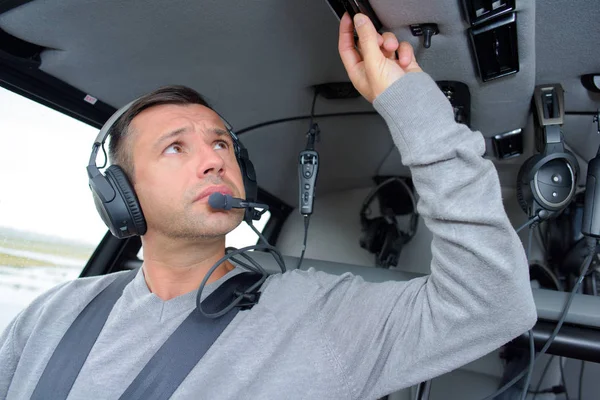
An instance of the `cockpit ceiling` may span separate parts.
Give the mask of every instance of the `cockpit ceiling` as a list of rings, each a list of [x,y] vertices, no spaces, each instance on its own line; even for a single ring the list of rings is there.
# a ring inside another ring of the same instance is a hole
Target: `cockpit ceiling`
[[[119,107],[137,96],[166,84],[184,84],[199,90],[238,129],[266,121],[309,114],[314,85],[326,82],[349,81],[337,52],[338,21],[325,0],[306,2],[268,0],[243,2],[231,0],[150,2],[146,1],[49,0],[29,2],[0,15],[0,29],[20,39],[46,47],[41,56],[41,70],[115,107]],[[600,105],[600,96],[587,91],[580,83],[581,74],[600,72],[600,57],[596,51],[600,38],[600,8],[595,0],[516,0],[520,71],[516,74],[484,83],[478,78],[467,32],[469,25],[464,19],[459,0],[370,0],[371,5],[388,30],[415,46],[420,65],[437,80],[457,80],[467,84],[471,94],[471,126],[489,137],[519,128],[531,127],[531,98],[536,83],[561,83],[565,91],[566,110],[571,111],[595,111]],[[389,165],[399,165],[384,123],[378,116],[355,116],[322,120],[321,157],[324,163],[319,183],[321,188],[347,189],[365,184],[382,167],[389,173]],[[283,199],[295,203],[296,155],[303,145],[308,121],[273,125],[242,135],[256,161],[261,186]],[[570,145],[585,159],[591,156],[589,143],[598,144],[591,116],[574,116],[566,119],[565,134]],[[316,114],[374,110],[364,99],[330,100],[318,98]],[[422,48],[421,38],[412,37],[409,24],[435,22],[440,28],[429,49]]]

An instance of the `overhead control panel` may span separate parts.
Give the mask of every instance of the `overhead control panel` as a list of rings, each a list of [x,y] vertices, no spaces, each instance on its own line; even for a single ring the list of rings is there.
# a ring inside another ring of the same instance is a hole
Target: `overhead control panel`
[[[471,25],[469,35],[480,78],[484,82],[510,75],[517,73],[519,68],[517,24],[517,17],[514,0],[463,0],[463,4],[468,21]]]

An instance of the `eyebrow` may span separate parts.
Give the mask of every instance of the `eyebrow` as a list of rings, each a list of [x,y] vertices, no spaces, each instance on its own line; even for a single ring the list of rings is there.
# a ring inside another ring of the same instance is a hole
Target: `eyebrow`
[[[165,142],[180,136],[184,134],[190,133],[189,127],[182,127],[167,133],[161,136],[154,145],[153,148],[158,148]],[[225,135],[229,136],[228,131],[220,128],[208,128],[208,132],[215,134],[220,137]]]

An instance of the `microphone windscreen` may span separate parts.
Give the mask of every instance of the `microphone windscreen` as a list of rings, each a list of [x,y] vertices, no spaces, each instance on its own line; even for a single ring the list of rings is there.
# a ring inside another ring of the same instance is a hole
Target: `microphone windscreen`
[[[209,197],[208,202],[211,207],[215,209],[222,209],[227,210],[231,209],[231,202],[228,202],[227,199],[226,195],[223,194],[218,192],[214,192],[216,193],[212,193]]]

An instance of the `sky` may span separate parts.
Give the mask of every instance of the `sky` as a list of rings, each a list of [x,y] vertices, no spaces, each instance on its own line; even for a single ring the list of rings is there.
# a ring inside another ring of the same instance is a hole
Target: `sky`
[[[49,235],[73,241],[98,244],[107,229],[95,209],[85,168],[88,162],[93,142],[99,130],[84,123],[0,87],[0,226]],[[228,236],[227,245],[238,246],[255,241],[256,235],[244,224]],[[266,220],[264,216],[255,226],[261,230]],[[101,154],[97,159],[100,166],[103,162]]]
[[[98,130],[63,114],[0,87],[0,225],[12,228],[91,243],[98,243],[107,229],[96,212],[87,181],[86,167],[92,145]]]

